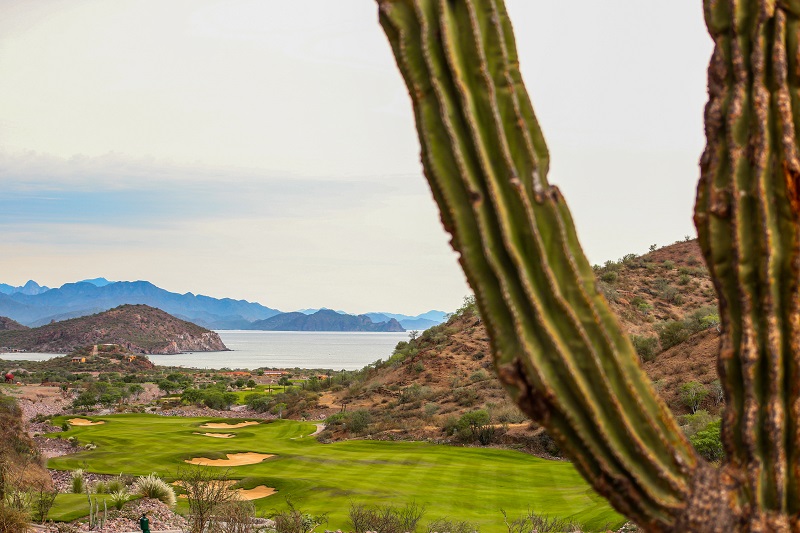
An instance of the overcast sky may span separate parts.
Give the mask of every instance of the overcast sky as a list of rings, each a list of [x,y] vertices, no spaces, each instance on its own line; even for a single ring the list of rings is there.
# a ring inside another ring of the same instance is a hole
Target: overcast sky
[[[246,299],[284,310],[323,306],[355,312],[388,311],[415,314],[434,308],[452,312],[469,292],[422,176],[410,102],[377,19],[376,3],[368,0],[6,0],[0,3],[0,282],[22,284],[30,278],[49,286],[101,275],[112,280],[148,280],[168,290]],[[551,181],[562,188],[573,211],[585,251],[594,264],[694,235],[691,219],[698,159],[703,147],[702,113],[705,100],[705,70],[712,46],[703,26],[701,1],[607,0],[509,0],[524,75],[552,153]]]

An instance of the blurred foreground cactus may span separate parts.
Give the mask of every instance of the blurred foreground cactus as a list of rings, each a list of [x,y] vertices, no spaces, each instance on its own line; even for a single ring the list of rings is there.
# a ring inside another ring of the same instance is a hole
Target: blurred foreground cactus
[[[381,21],[412,97],[425,173],[489,331],[498,375],[521,408],[545,426],[599,493],[648,532],[800,531],[800,320],[798,214],[800,210],[800,162],[797,143],[800,30],[798,0],[704,0],[707,27],[717,45],[709,69],[709,101],[706,112],[707,148],[702,159],[696,213],[700,242],[719,295],[722,329],[719,369],[727,403],[724,419],[725,463],[716,469],[697,456],[640,368],[635,351],[597,289],[593,273],[580,248],[569,212],[559,190],[547,183],[549,155],[520,74],[512,29],[503,0],[378,0]]]

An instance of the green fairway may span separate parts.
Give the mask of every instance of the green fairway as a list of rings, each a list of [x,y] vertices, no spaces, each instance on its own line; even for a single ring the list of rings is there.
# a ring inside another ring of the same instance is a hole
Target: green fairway
[[[362,440],[322,445],[308,435],[315,430],[314,424],[282,420],[234,429],[208,429],[199,427],[206,422],[219,420],[132,414],[88,418],[106,423],[93,426],[78,426],[58,435],[77,437],[81,444],[94,443],[97,449],[50,460],[49,467],[59,469],[83,468],[97,473],[143,475],[155,472],[170,480],[186,460],[196,457],[223,459],[227,453],[256,452],[275,455],[258,464],[231,468],[230,473],[245,489],[263,485],[277,489],[276,495],[253,501],[260,512],[285,509],[288,496],[296,507],[313,514],[329,513],[328,529],[346,528],[349,502],[402,505],[414,500],[428,508],[422,523],[441,517],[477,522],[485,533],[506,531],[499,509],[505,509],[512,518],[530,509],[539,513],[568,518],[581,523],[589,530],[619,527],[625,520],[588,486],[569,463],[543,460],[519,452],[481,448],[464,448],[422,443],[366,441]],[[221,439],[198,435],[194,432],[233,433],[235,438]],[[58,417],[52,423],[59,425],[71,417]]]

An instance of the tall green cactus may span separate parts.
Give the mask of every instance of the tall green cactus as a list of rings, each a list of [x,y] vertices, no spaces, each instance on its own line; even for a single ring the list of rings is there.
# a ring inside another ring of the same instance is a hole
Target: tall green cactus
[[[800,0],[705,0],[706,21],[717,46],[709,71],[710,100],[706,114],[708,147],[703,158],[696,217],[702,247],[719,294],[723,329],[719,369],[727,397],[724,438],[728,458],[721,468],[713,468],[696,455],[640,368],[636,353],[597,288],[594,275],[580,248],[569,212],[559,190],[547,183],[549,155],[520,74],[512,29],[502,0],[377,0],[382,23],[412,98],[425,173],[490,333],[497,372],[509,392],[525,412],[542,423],[574,461],[577,468],[615,507],[649,531],[679,532],[800,531],[800,321],[798,215],[800,208],[800,167],[795,126],[800,72]]]

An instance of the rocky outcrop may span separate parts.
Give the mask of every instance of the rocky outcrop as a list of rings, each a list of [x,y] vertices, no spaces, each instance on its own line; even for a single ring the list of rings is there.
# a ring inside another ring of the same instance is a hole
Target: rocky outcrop
[[[49,353],[68,353],[86,345],[105,344],[118,344],[134,353],[155,354],[173,354],[190,351],[223,351],[227,350],[217,333],[174,317],[158,309],[143,305],[124,305],[102,313],[55,323],[31,329],[0,332],[0,345],[13,349]]]

